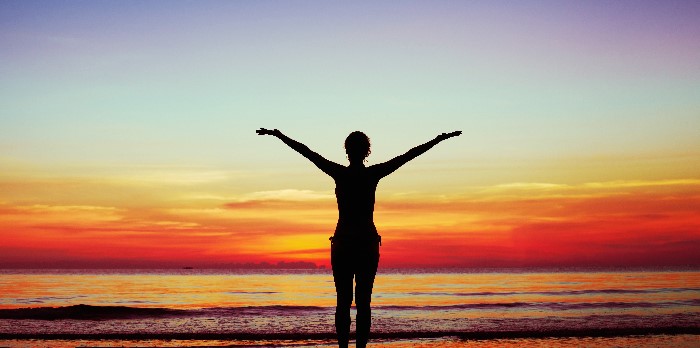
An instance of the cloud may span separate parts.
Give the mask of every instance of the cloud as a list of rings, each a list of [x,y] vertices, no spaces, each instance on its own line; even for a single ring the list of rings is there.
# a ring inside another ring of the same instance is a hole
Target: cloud
[[[700,180],[696,179],[679,179],[675,180],[626,180],[602,182],[596,182],[586,183],[581,186],[586,188],[603,189],[630,188],[648,187],[657,186],[700,186]]]
[[[241,196],[241,201],[257,201],[270,200],[293,201],[302,201],[325,200],[335,199],[335,197],[332,193],[326,192],[320,192],[308,190],[286,189],[281,190],[263,191],[255,192]]]
[[[476,196],[472,199],[464,199],[403,202],[399,200],[378,204],[378,223],[383,230],[385,244],[383,258],[390,265],[459,265],[473,267],[564,266],[670,266],[699,265],[696,255],[700,252],[700,194],[697,180],[641,181],[610,182],[604,185],[582,185],[562,187],[566,194],[544,195],[502,195],[497,198]],[[559,188],[548,185],[517,185],[500,185],[499,190],[546,190]],[[382,222],[397,219],[404,225]],[[588,191],[592,194],[579,194]]]
[[[48,205],[44,204],[26,205],[20,205],[14,206],[5,204],[0,206],[0,212],[4,213],[0,217],[0,222],[4,225],[12,223],[16,226],[41,225],[86,225],[118,221],[122,219],[124,210],[114,207],[79,205]]]
[[[629,181],[567,185],[540,183],[517,183],[497,185],[490,192],[476,187],[450,196],[405,195],[385,197],[376,204],[375,221],[384,239],[382,258],[383,266],[434,265],[501,267],[574,265],[671,265],[692,264],[700,243],[700,180]],[[223,205],[221,200],[184,202],[164,199],[174,194],[168,190],[158,201],[148,196],[148,190],[130,190],[115,198],[119,191],[114,185],[110,191],[95,183],[85,186],[77,181],[55,183],[60,197],[46,196],[64,204],[41,202],[44,187],[35,185],[23,195],[29,203],[17,204],[16,196],[8,196],[0,206],[0,228],[3,250],[35,248],[39,254],[42,245],[50,245],[55,251],[41,258],[43,263],[63,255],[89,260],[110,259],[193,263],[203,260],[231,261],[302,260],[327,264],[328,236],[332,234],[337,220],[337,211],[332,193],[306,190],[259,191],[245,194],[221,193],[221,197],[235,197]],[[92,193],[77,201],[65,200],[75,188],[95,190],[100,199],[88,199]],[[32,262],[30,258],[0,251],[0,261]],[[180,200],[183,191],[174,190]]]
[[[297,211],[301,210],[325,212],[335,211],[335,197],[329,193],[306,190],[284,189],[285,190],[265,191],[254,192],[242,195],[236,200],[223,204],[227,209],[248,210],[292,210]]]
[[[479,191],[483,192],[534,191],[576,191],[592,189],[603,189],[632,188],[658,186],[700,186],[700,179],[673,179],[671,180],[621,180],[597,182],[586,182],[579,184],[567,184],[534,182],[519,182],[499,184],[485,187],[480,187]]]
[[[548,183],[537,183],[519,182],[514,183],[500,184],[487,187],[483,190],[486,192],[511,191],[514,190],[566,190],[572,188],[571,186],[562,184]]]

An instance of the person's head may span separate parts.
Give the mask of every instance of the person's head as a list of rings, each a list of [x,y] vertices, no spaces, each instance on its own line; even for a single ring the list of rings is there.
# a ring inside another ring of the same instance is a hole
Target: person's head
[[[364,133],[360,131],[354,131],[346,138],[344,146],[346,151],[347,157],[351,163],[364,161],[367,156],[371,153],[370,144],[370,140],[368,136]]]

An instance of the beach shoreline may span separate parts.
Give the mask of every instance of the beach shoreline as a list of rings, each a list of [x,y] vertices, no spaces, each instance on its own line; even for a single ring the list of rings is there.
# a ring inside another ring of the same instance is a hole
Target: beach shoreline
[[[584,336],[578,337],[498,338],[462,338],[450,336],[430,338],[385,339],[377,338],[370,341],[371,347],[388,348],[406,348],[410,347],[425,348],[439,347],[452,348],[468,346],[478,348],[485,347],[547,347],[556,348],[563,347],[586,346],[604,348],[621,346],[674,348],[695,347],[700,340],[700,333],[693,334],[666,334],[630,335],[599,337]],[[57,348],[80,347],[198,347],[296,347],[304,348],[319,347],[336,347],[335,341],[330,339],[276,340],[272,339],[250,340],[204,339],[22,339],[0,339],[0,347],[33,347],[37,346]],[[351,346],[355,344],[352,340]]]
[[[525,331],[511,330],[477,331],[432,331],[410,332],[403,331],[391,332],[375,332],[371,334],[374,339],[387,340],[443,339],[448,338],[463,340],[525,339],[571,338],[594,337],[604,338],[609,337],[668,335],[696,335],[700,337],[700,325],[693,326],[615,328],[541,330],[541,331],[532,330]],[[98,333],[44,333],[38,332],[14,333],[0,332],[0,340],[14,339],[25,340],[141,340],[219,340],[242,341],[290,340],[294,341],[303,340],[332,340],[336,335],[331,332],[303,333],[264,333],[242,332],[229,333],[221,332],[146,332],[112,333],[108,332]]]

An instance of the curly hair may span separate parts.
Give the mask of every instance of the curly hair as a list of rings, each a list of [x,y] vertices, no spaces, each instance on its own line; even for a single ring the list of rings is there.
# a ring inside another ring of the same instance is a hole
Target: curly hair
[[[345,150],[349,160],[354,159],[364,160],[371,152],[371,145],[369,137],[364,133],[360,131],[355,131],[350,133],[346,139],[344,145]]]

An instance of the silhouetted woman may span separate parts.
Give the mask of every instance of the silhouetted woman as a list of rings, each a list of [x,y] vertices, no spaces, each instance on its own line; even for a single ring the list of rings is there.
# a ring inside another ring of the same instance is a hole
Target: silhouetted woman
[[[353,276],[356,280],[355,299],[357,312],[356,325],[357,329],[356,340],[356,347],[366,347],[371,326],[371,312],[370,307],[372,288],[378,265],[381,239],[373,222],[373,216],[376,188],[380,179],[390,174],[409,161],[422,154],[443,140],[460,135],[461,131],[440,134],[436,138],[386,162],[366,167],[363,162],[370,153],[370,140],[364,133],[357,131],[351,133],[345,140],[345,148],[349,164],[345,166],[329,161],[306,146],[286,136],[276,129],[272,130],[262,128],[255,131],[260,135],[273,135],[308,159],[324,172],[334,179],[336,186],[335,190],[339,214],[339,218],[334,234],[331,238],[331,261],[337,296],[335,323],[339,346],[344,347],[348,346],[351,319],[350,310],[353,298]]]

